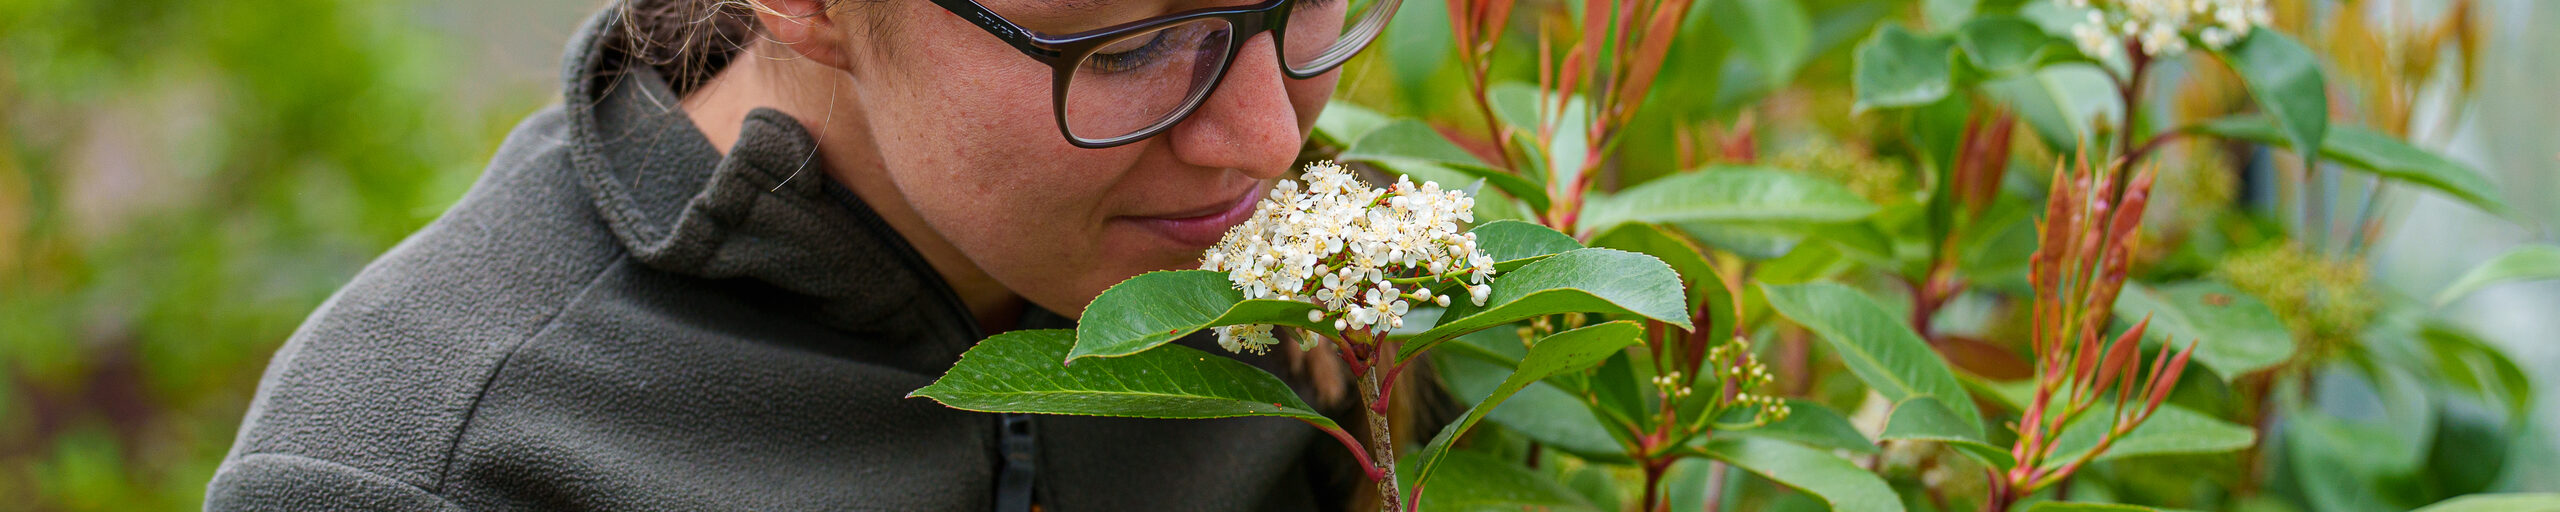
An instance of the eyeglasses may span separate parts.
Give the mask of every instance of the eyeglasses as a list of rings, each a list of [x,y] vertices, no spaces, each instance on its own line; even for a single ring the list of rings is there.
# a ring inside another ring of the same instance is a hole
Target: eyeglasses
[[[1061,131],[1072,144],[1086,148],[1104,148],[1128,144],[1156,134],[1186,118],[1217,87],[1244,42],[1265,31],[1272,33],[1283,73],[1293,79],[1310,79],[1332,70],[1368,45],[1382,29],[1403,0],[1270,0],[1247,6],[1198,9],[1060,36],[1034,33],[972,0],[933,0],[936,4],[986,30],[1026,54],[1053,67],[1054,109]]]

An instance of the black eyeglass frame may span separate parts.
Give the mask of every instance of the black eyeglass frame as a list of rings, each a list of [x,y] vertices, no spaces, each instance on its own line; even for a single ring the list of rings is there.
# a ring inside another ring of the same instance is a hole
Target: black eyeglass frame
[[[1316,65],[1304,70],[1291,67],[1285,54],[1287,19],[1300,0],[1270,0],[1250,5],[1192,10],[1065,35],[1051,36],[1028,30],[973,0],[932,0],[935,4],[985,30],[1034,59],[1050,65],[1054,71],[1052,87],[1054,116],[1062,135],[1076,147],[1095,149],[1124,145],[1153,136],[1185,119],[1219,87],[1246,40],[1267,31],[1273,36],[1275,58],[1285,75],[1292,79],[1310,79],[1331,71],[1368,46],[1401,4],[1401,0],[1380,0],[1371,9],[1386,9],[1383,15],[1364,20],[1360,25],[1344,28],[1344,34],[1358,34],[1362,42],[1348,47],[1332,48],[1316,59]],[[1131,33],[1138,33],[1206,18],[1219,18],[1234,27],[1225,52],[1207,87],[1189,93],[1181,107],[1152,125],[1129,134],[1097,140],[1086,140],[1071,132],[1066,115],[1067,90],[1078,65],[1091,54]]]

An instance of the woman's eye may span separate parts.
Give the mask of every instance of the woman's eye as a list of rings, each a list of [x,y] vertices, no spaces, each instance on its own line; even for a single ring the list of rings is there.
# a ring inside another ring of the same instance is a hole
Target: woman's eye
[[[1124,72],[1142,68],[1159,59],[1171,44],[1171,30],[1155,32],[1143,37],[1136,37],[1120,40],[1097,50],[1084,59],[1084,67],[1093,72],[1106,74]]]

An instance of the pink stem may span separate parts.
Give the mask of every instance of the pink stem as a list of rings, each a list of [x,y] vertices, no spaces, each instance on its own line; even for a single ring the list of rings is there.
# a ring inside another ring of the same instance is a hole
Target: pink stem
[[[1328,426],[1317,424],[1310,420],[1300,419],[1316,427],[1330,435],[1347,448],[1355,457],[1369,478],[1374,481],[1383,479],[1384,475],[1372,463],[1369,455],[1361,442],[1353,438],[1346,430],[1336,426]]]

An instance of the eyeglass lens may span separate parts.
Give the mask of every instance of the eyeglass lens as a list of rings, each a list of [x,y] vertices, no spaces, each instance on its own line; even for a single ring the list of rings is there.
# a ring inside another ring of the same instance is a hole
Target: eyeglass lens
[[[1156,129],[1176,121],[1209,94],[1225,65],[1238,30],[1228,21],[1216,18],[1202,18],[1118,36],[1078,61],[1063,93],[1066,130],[1078,140],[1106,141]],[[1283,61],[1291,70],[1303,74],[1340,64],[1373,38],[1398,0],[1301,0],[1293,7],[1283,35],[1276,38]]]

